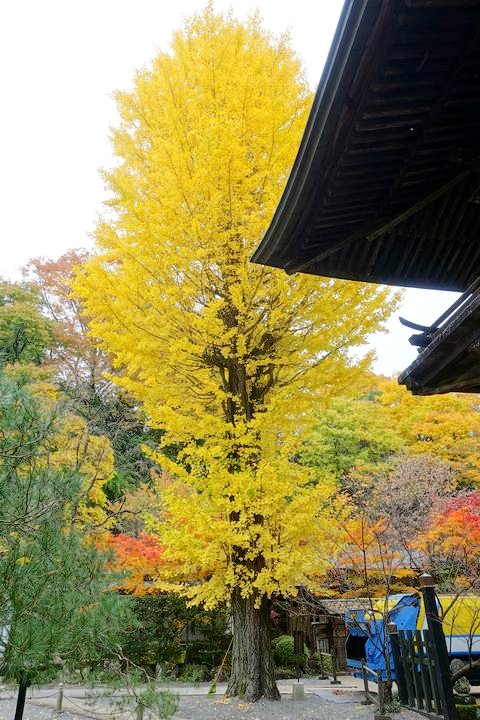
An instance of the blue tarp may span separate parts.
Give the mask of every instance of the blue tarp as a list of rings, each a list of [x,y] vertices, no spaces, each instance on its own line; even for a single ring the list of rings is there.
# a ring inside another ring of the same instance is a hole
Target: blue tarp
[[[376,605],[377,610],[373,612],[362,610],[346,612],[346,624],[349,636],[356,637],[366,636],[364,659],[371,670],[380,670],[383,678],[387,680],[385,661],[384,648],[387,647],[388,655],[393,679],[395,679],[390,644],[383,619],[384,611],[383,603],[379,601]],[[387,605],[388,609],[387,622],[396,622],[398,629],[415,631],[420,607],[420,597],[416,594],[399,594],[389,596]],[[347,666],[356,670],[361,667],[361,658],[349,658],[347,650]]]

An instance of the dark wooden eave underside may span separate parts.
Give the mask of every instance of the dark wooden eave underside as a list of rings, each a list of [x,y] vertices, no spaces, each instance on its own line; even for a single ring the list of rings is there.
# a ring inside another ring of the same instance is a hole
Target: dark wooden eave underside
[[[477,289],[464,299],[447,320],[444,325],[433,334],[431,341],[418,357],[399,377],[399,383],[405,385],[414,395],[428,395],[452,392],[463,392],[480,393],[480,295],[479,282],[477,282]]]
[[[480,0],[347,0],[315,99],[294,167],[269,229],[253,258],[255,262],[319,275],[399,285],[463,291],[480,273]]]

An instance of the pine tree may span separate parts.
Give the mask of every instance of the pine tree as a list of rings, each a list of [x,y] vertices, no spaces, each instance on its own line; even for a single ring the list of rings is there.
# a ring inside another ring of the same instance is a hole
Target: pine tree
[[[83,532],[67,522],[72,508],[82,500],[84,479],[74,464],[56,466],[53,461],[57,448],[60,406],[53,402],[48,402],[33,390],[25,377],[9,377],[3,371],[0,376],[0,675],[19,684],[19,696],[16,717],[22,717],[26,686],[58,674],[59,663],[66,662],[71,666],[105,656],[119,640],[123,626],[131,621],[127,600],[108,591],[115,578],[105,565],[108,559]]]

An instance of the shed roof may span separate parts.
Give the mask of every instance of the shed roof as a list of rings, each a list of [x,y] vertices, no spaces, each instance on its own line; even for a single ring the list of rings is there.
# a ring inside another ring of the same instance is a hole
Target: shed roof
[[[285,269],[289,273],[299,271],[320,275],[398,285],[464,291],[480,273],[480,0],[346,0],[295,163],[278,207],[262,242],[252,260]]]

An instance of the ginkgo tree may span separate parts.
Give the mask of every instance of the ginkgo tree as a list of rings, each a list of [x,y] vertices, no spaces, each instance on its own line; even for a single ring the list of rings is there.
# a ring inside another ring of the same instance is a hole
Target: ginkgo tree
[[[111,190],[110,208],[96,230],[97,252],[77,278],[75,289],[91,319],[92,333],[113,358],[117,371],[116,382],[141,404],[149,425],[162,431],[162,445],[149,451],[175,478],[162,494],[162,518],[148,529],[159,533],[167,570],[157,579],[160,588],[177,592],[208,608],[228,602],[232,607],[234,637],[229,695],[278,698],[269,636],[271,599],[319,576],[331,551],[326,529],[332,522],[334,484],[298,463],[298,453],[315,406],[319,410],[333,393],[360,383],[370,358],[352,361],[348,348],[365,343],[366,335],[380,328],[395,306],[395,298],[379,287],[297,275],[290,277],[274,269],[251,265],[249,258],[264,233],[278,201],[299,144],[312,96],[287,36],[276,38],[264,30],[256,15],[243,24],[229,15],[216,15],[210,5],[174,35],[170,52],[162,52],[134,80],[133,90],[116,94],[121,121],[112,134],[117,163],[104,177]],[[177,453],[163,454],[174,445]]]

